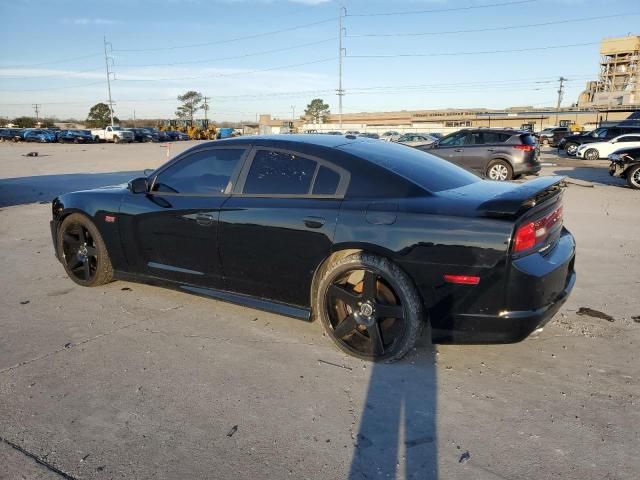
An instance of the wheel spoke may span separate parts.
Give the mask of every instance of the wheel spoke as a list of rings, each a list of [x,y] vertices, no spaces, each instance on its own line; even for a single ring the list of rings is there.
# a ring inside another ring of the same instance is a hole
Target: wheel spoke
[[[86,241],[86,237],[84,229],[84,227],[80,226],[79,233],[79,242],[81,243],[85,243]]]
[[[90,278],[90,262],[88,258],[85,258],[84,263],[83,261],[84,267],[83,272],[84,270],[84,276],[85,280],[89,280]]]
[[[404,318],[404,310],[401,305],[396,305],[376,304],[375,308],[376,310],[376,316],[379,318]]]
[[[86,247],[88,256],[97,257],[97,251],[96,247],[88,245]]]
[[[74,255],[73,260],[74,261],[67,263],[69,270],[73,271],[74,270],[82,265],[82,261],[81,261],[76,257]]]
[[[356,323],[353,315],[348,315],[345,319],[334,328],[334,333],[337,338],[342,338],[351,333],[356,327]]]
[[[363,281],[362,296],[366,299],[375,299],[376,297],[377,275],[369,271],[365,271]]]
[[[338,299],[342,301],[346,304],[352,306],[356,305],[359,299],[357,295],[336,284],[332,284],[328,290],[328,294],[334,299]]]
[[[75,245],[79,243],[79,239],[69,233],[64,233],[63,238],[64,242],[65,242],[69,244]]]
[[[384,347],[381,329],[380,325],[377,321],[373,326],[367,328],[367,332],[369,336],[371,342],[372,352],[375,355],[381,355],[384,351]]]

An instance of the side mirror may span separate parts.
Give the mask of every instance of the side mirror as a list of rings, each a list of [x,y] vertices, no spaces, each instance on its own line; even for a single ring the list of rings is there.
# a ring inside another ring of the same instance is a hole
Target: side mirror
[[[147,177],[155,170],[151,168],[146,168],[148,169],[143,170],[143,175],[145,175]]]
[[[146,193],[148,190],[147,178],[142,177],[131,180],[128,184],[128,189],[134,194]]]

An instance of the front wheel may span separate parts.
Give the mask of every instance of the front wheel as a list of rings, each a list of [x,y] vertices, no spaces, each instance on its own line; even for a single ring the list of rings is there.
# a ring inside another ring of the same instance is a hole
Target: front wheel
[[[588,148],[584,154],[584,158],[588,160],[595,160],[599,159],[599,151],[593,148]]]
[[[114,136],[113,139],[114,143],[120,143],[120,140],[118,136]]]
[[[503,160],[493,160],[489,165],[486,172],[486,175],[489,179],[497,181],[505,181],[513,179],[513,170],[510,164]]]
[[[66,217],[60,226],[57,235],[58,256],[70,278],[76,283],[83,286],[92,287],[109,283],[113,277],[113,270],[105,244],[97,228],[87,217],[81,214],[75,213]]]
[[[626,178],[628,186],[634,189],[640,189],[640,164],[632,167],[628,170]]]
[[[314,303],[314,312],[321,320],[327,334],[341,350],[355,357],[367,360],[392,362],[400,359],[414,346],[424,325],[424,317],[422,303],[409,277],[397,265],[386,259],[370,254],[356,253],[331,263],[322,270]]]
[[[571,156],[575,156],[577,152],[578,148],[578,144],[574,143],[567,143],[565,146],[565,150],[567,154]]]

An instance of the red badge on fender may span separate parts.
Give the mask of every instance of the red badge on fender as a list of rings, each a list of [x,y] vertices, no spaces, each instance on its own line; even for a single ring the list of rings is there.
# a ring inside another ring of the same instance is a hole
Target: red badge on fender
[[[113,215],[105,215],[105,222],[108,223],[114,223],[116,219],[117,218]]]

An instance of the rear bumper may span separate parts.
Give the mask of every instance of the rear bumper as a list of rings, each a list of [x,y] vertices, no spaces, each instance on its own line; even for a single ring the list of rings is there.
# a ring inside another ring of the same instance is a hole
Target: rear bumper
[[[574,286],[576,279],[576,273],[572,272],[566,287],[560,295],[552,302],[538,309],[527,311],[508,311],[495,315],[469,314],[458,314],[451,317],[451,330],[445,331],[434,331],[434,342],[439,343],[466,344],[493,344],[516,343],[521,341],[528,337],[531,333],[547,324],[554,316],[565,302]]]
[[[528,163],[514,164],[514,174],[518,175],[525,174],[536,174],[540,172],[543,166],[538,162],[535,163]]]
[[[446,322],[441,322],[432,332],[434,342],[439,343],[474,344],[503,343],[514,343],[522,340],[549,322],[568,298],[576,282],[575,264],[575,242],[572,235],[564,229],[555,246],[548,252],[532,254],[512,261],[512,266],[507,282],[508,286],[504,303],[505,309],[496,313],[471,313],[457,312],[450,315]]]

